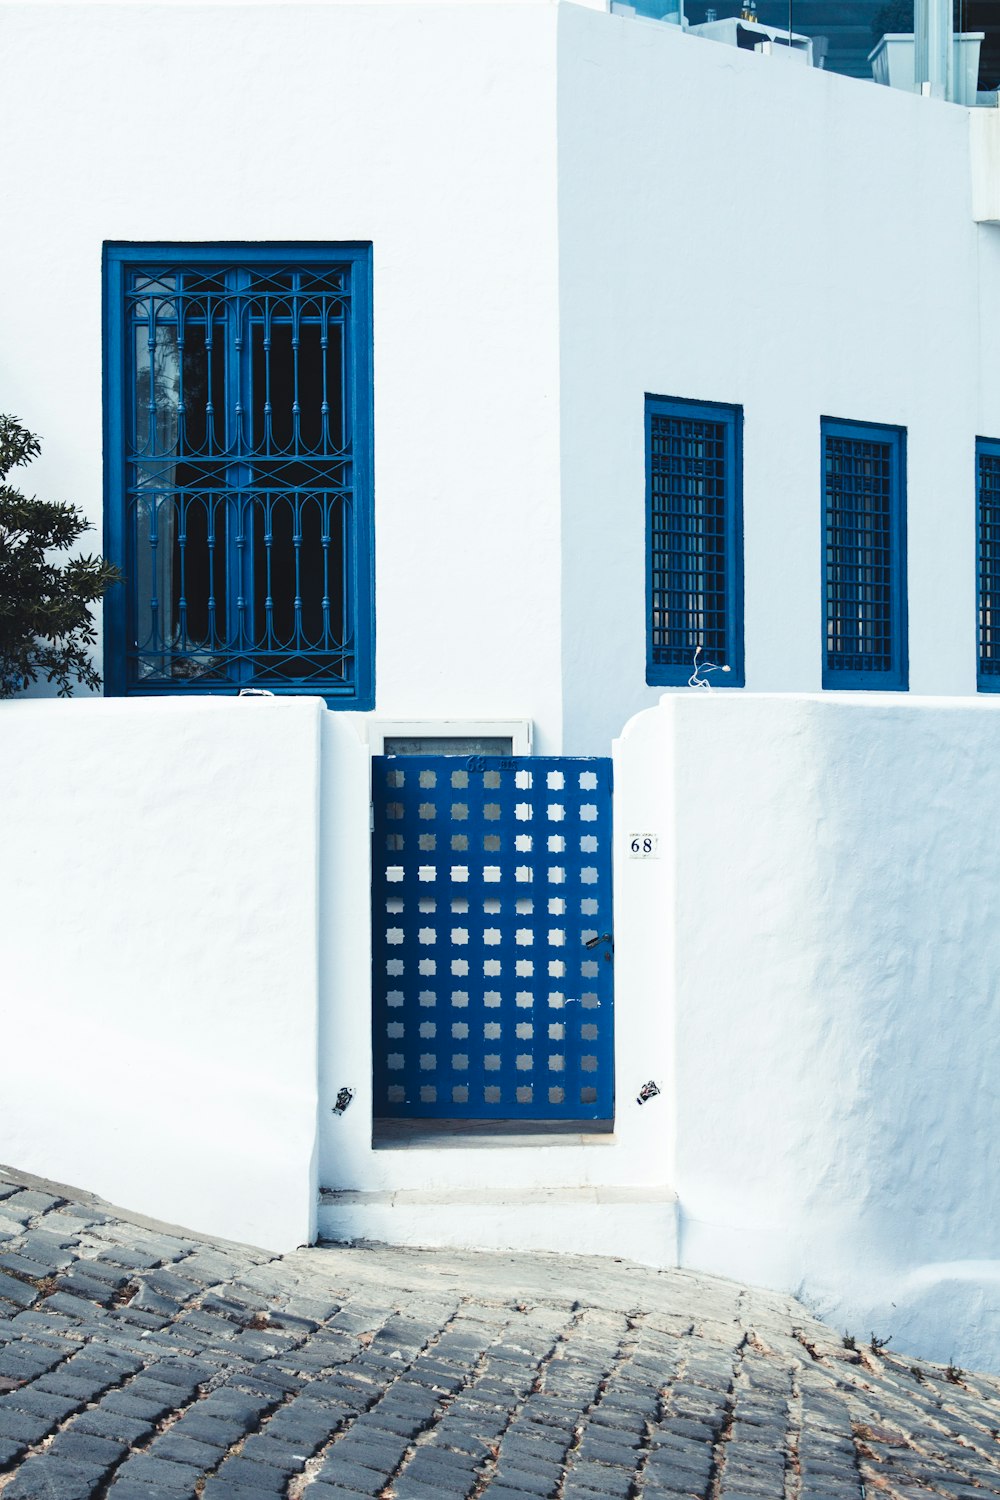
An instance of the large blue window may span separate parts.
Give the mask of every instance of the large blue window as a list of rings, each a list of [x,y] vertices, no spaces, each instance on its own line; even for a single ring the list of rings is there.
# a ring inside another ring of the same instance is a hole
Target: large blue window
[[[841,689],[903,690],[908,686],[905,533],[905,432],[901,429],[823,418],[821,427],[823,450],[824,561],[825,577],[823,687]]]
[[[980,691],[1000,691],[1000,441],[980,437],[976,443],[977,515],[977,684]]]
[[[371,482],[371,275],[369,246],[113,244],[105,247],[107,554],[122,566],[126,587],[109,592],[106,621],[106,682],[109,693],[231,692],[247,686],[321,695],[350,707],[371,707],[374,695]]]
[[[697,662],[730,669],[711,676],[712,685],[743,686],[742,408],[647,395],[645,418],[646,455],[647,585],[646,591],[647,683],[678,686],[688,681]]]

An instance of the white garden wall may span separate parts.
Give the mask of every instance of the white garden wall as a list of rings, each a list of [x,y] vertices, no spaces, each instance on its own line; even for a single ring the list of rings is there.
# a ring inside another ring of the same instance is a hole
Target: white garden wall
[[[619,860],[617,942],[667,1018],[674,1037],[676,1146],[667,1170],[679,1196],[680,1264],[797,1292],[837,1326],[866,1337],[872,1331],[926,1357],[997,1369],[1000,1344],[1000,1187],[994,1154],[1000,1128],[998,994],[1000,983],[1000,755],[1000,705],[980,700],[831,695],[777,695],[673,694],[631,722],[618,745],[616,771],[619,847],[626,827],[660,834],[659,860]],[[635,998],[622,979],[617,1002],[626,1013]]]
[[[0,1162],[89,1189],[127,1208],[214,1235],[285,1251],[313,1238],[316,1211],[318,774],[321,703],[312,699],[0,703],[0,778],[6,800],[0,836],[0,1071]]]

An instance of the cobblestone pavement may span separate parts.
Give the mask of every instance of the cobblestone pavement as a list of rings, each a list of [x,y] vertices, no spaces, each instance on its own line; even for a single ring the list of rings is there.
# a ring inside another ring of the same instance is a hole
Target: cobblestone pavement
[[[330,1247],[275,1257],[251,1248],[210,1242],[122,1214],[96,1199],[0,1169],[0,1500],[344,1500],[353,1497],[596,1500],[667,1497],[845,1500],[850,1497],[1000,1496],[1000,1379],[932,1366],[868,1345],[852,1349],[791,1299],[711,1278],[589,1258]]]

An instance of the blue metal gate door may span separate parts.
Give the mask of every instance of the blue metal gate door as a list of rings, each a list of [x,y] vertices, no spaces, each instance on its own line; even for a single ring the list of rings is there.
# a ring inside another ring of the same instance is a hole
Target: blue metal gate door
[[[373,950],[375,1115],[381,1117],[607,1119],[613,1116],[613,1006],[611,836],[611,763],[609,759],[406,756],[373,759]]]

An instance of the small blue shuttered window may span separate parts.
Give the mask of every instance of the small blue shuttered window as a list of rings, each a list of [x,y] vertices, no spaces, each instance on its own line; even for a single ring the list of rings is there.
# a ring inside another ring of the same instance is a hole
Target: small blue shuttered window
[[[1000,691],[1000,441],[978,438],[976,444],[977,513],[977,684],[980,691]]]
[[[374,693],[371,501],[371,266],[369,245],[106,245],[105,250],[106,551],[123,569],[125,587],[108,592],[106,610],[106,684],[110,693],[232,692],[244,687],[322,695],[346,707],[370,707]]]
[[[905,432],[901,429],[822,418],[825,593],[823,687],[841,689],[903,690],[908,686],[905,536]]]
[[[729,672],[710,675],[713,686],[743,686],[742,408],[647,395],[645,414],[647,562],[646,598],[647,682],[654,685],[683,685],[691,677],[699,650],[698,663],[727,667]]]

